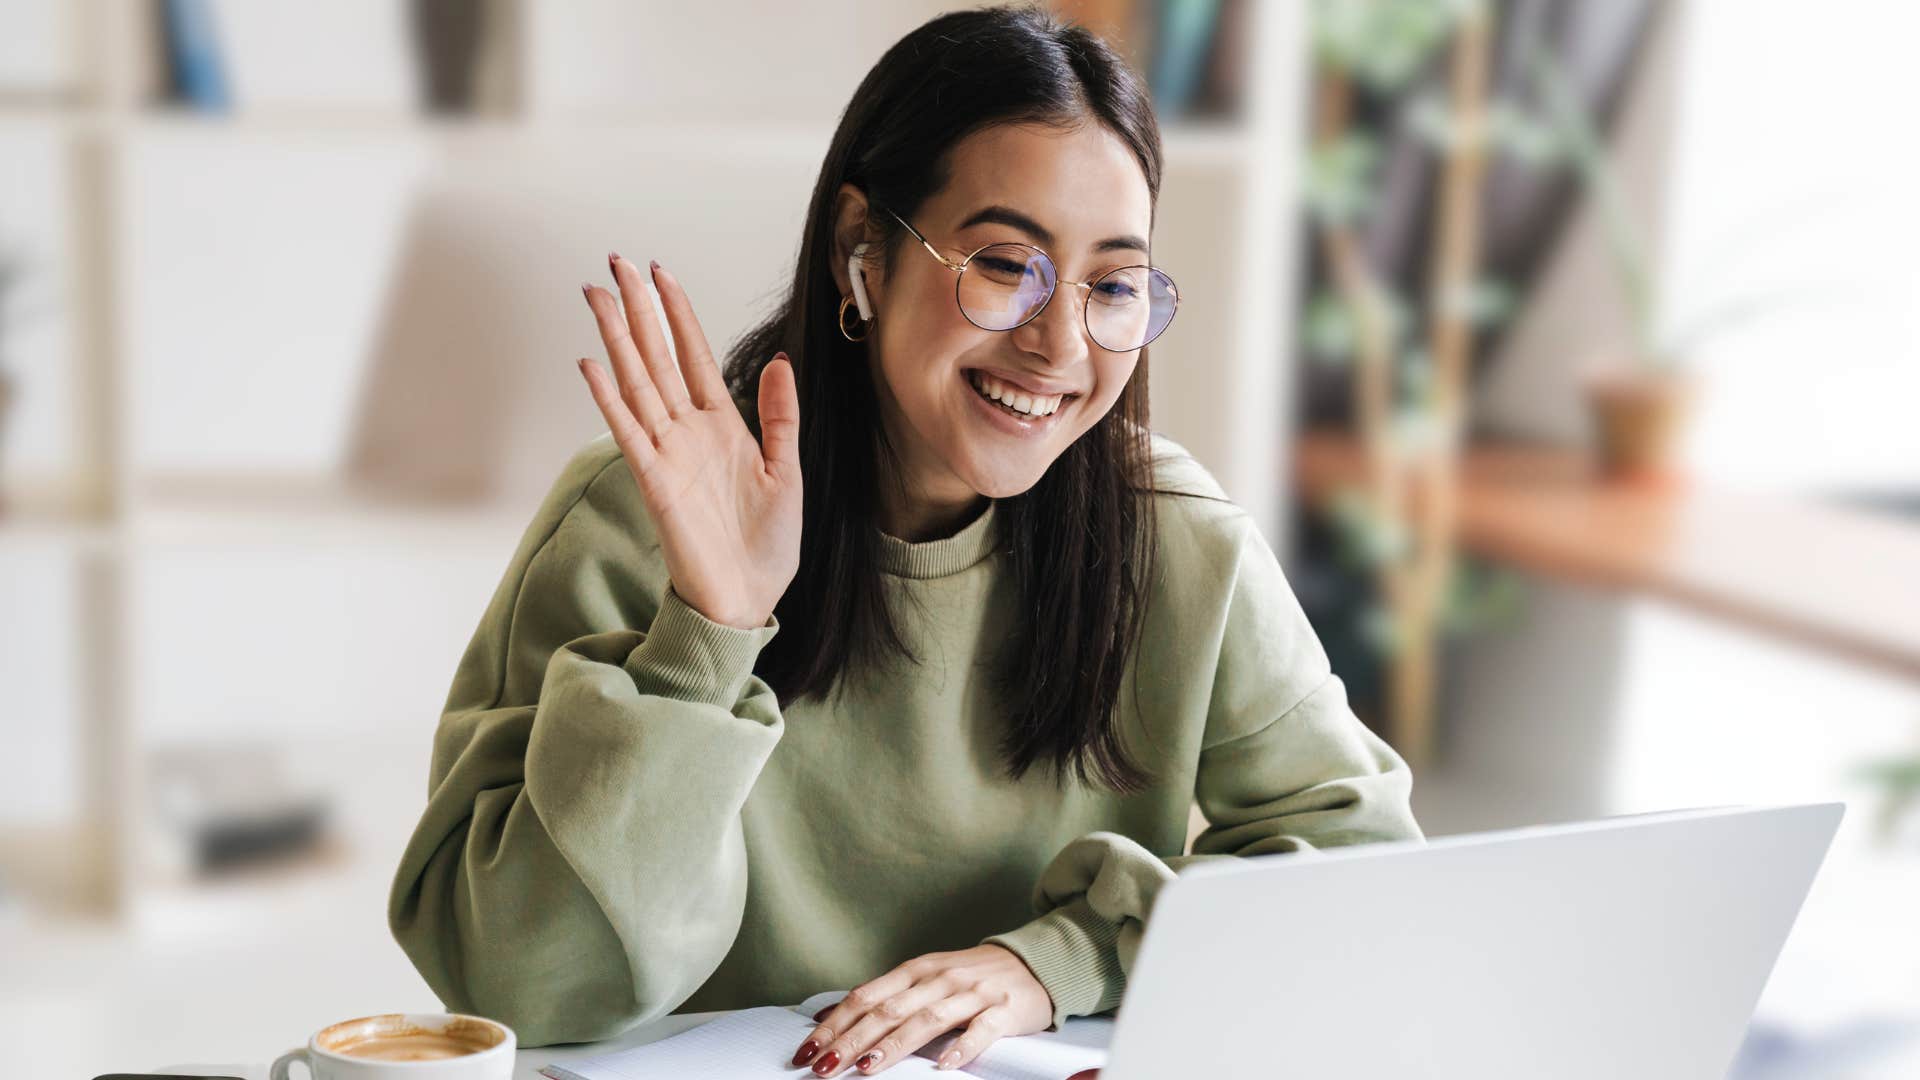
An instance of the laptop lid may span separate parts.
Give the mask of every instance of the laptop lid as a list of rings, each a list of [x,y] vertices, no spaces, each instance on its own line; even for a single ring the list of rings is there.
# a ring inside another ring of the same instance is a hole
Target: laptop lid
[[[1685,810],[1439,838],[1225,860],[1192,866],[1160,891],[1129,979],[1102,1080],[1163,1080],[1167,1077],[1339,1077],[1343,1080],[1457,1080],[1551,1076],[1557,1080],[1697,1080],[1725,1075],[1767,978],[1842,818],[1843,803]]]

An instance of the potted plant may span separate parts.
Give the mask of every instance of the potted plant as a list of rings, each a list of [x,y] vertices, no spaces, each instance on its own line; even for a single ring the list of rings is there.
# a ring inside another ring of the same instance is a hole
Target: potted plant
[[[1611,362],[1589,369],[1584,383],[1602,474],[1614,480],[1658,483],[1673,478],[1675,451],[1700,385],[1687,364],[1703,340],[1730,325],[1778,311],[1785,293],[1740,293],[1700,308],[1662,313],[1658,309],[1659,282],[1609,152],[1572,90],[1571,79],[1553,53],[1535,41],[1525,51],[1540,100],[1540,120],[1551,148],[1547,153],[1568,163],[1591,195],[1631,320],[1629,340]]]
[[[1576,101],[1567,75],[1554,56],[1536,43],[1527,53],[1545,118],[1560,151],[1591,194],[1631,319],[1631,337],[1625,354],[1612,363],[1588,371],[1585,387],[1601,469],[1608,478],[1652,482],[1670,477],[1677,440],[1696,387],[1681,363],[1687,351],[1686,328],[1665,329],[1655,321],[1655,282],[1644,240],[1628,210],[1619,178],[1603,142]]]

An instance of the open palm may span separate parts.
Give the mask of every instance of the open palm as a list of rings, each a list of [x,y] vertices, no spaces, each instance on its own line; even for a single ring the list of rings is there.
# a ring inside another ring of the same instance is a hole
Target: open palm
[[[672,587],[682,600],[714,622],[749,629],[764,625],[798,569],[802,520],[802,485],[798,449],[799,404],[791,361],[781,354],[763,368],[757,393],[763,443],[757,443],[732,399],[685,293],[671,274],[654,263],[653,276],[673,339],[673,352],[664,339],[640,268],[616,254],[608,258],[621,296],[589,284],[582,286],[612,364],[612,377],[587,358],[579,361],[584,378],[634,476],[661,541]]]

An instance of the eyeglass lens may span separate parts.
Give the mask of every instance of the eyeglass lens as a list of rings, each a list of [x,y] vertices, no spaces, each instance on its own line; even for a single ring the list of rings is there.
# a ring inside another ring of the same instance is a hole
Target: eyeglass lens
[[[1054,293],[1058,282],[1055,265],[1042,250],[1019,244],[997,244],[978,251],[968,262],[957,283],[959,304],[964,315],[974,324],[988,330],[1011,330],[1037,315]],[[1108,272],[1093,283],[1085,304],[1088,332],[1096,343],[1111,351],[1122,352],[1136,350],[1158,337],[1172,319],[1177,303],[1177,292],[1169,276],[1155,268],[1132,265]]]

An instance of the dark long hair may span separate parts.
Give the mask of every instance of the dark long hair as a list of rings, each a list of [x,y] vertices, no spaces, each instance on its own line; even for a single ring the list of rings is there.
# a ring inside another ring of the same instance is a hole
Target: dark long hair
[[[726,365],[729,390],[757,437],[757,389],[761,370],[782,349],[795,365],[801,413],[799,445],[805,490],[800,568],[775,610],[783,629],[761,652],[755,668],[783,703],[830,691],[848,665],[899,656],[918,661],[898,630],[877,569],[879,485],[898,475],[871,380],[865,344],[848,341],[838,329],[839,294],[832,267],[835,201],[843,182],[908,219],[950,180],[950,150],[962,139],[989,126],[1019,122],[1065,129],[1101,123],[1133,150],[1156,206],[1162,171],[1162,144],[1150,99],[1137,74],[1101,39],[1034,6],[1003,6],[949,13],[924,24],[894,44],[867,74],[844,112],[813,189],[790,291],[774,315],[732,343]],[[1063,453],[1029,491],[997,501],[998,523],[1025,616],[996,660],[998,679],[1011,705],[1009,727],[999,746],[1009,775],[1017,779],[1039,761],[1051,764],[1056,782],[1069,770],[1132,794],[1153,780],[1122,744],[1116,708],[1124,672],[1141,633],[1155,546],[1148,417],[1146,349],[1113,409]],[[879,263],[893,267],[907,233],[888,215],[870,212],[868,229],[881,237]]]

